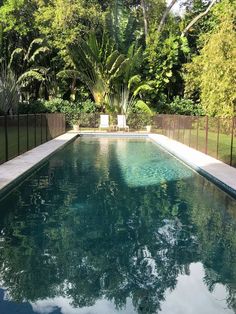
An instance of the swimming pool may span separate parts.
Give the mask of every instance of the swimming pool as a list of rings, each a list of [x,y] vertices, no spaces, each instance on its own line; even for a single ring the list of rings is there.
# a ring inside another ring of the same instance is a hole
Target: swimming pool
[[[0,314],[26,314],[38,313],[51,314],[100,314],[168,313],[175,314],[234,313],[236,308],[236,201],[200,175],[147,139],[82,138],[76,140],[57,153],[19,186],[0,201],[1,214],[0,219]]]

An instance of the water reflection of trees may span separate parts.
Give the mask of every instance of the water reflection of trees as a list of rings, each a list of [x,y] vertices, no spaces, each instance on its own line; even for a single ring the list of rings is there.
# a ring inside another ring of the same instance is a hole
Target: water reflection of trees
[[[205,281],[210,291],[217,282],[225,284],[229,292],[228,305],[235,309],[235,263],[236,241],[233,202],[228,198],[223,199],[220,194],[200,177],[181,181],[170,181],[157,186],[129,188],[124,184],[120,184],[122,180],[115,164],[115,153],[112,147],[106,152],[113,163],[108,163],[99,157],[100,144],[85,144],[73,147],[75,154],[67,154],[71,147],[60,153],[61,159],[53,159],[39,171],[40,175],[32,177],[9,197],[1,202],[2,218],[0,222],[1,234],[0,278],[12,298],[17,301],[28,300],[33,301],[50,297],[60,296],[71,297],[74,305],[80,307],[92,305],[98,299],[104,296],[109,300],[113,300],[118,308],[125,306],[127,297],[131,297],[134,305],[138,313],[155,313],[159,310],[167,289],[175,289],[179,273],[188,273],[190,263],[201,259],[206,269]],[[80,161],[80,154],[87,155],[86,160]]]

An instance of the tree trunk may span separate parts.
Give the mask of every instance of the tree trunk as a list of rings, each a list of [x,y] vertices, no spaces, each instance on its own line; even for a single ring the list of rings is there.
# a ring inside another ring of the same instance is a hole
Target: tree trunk
[[[174,5],[178,0],[172,0],[168,6],[165,11],[158,27],[158,33],[160,33],[161,32],[167,17],[170,11]]]
[[[144,27],[145,40],[147,43],[148,33],[148,25],[147,16],[146,7],[145,0],[141,0],[141,6],[143,11],[143,15]]]
[[[204,16],[208,14],[208,13],[212,7],[217,1],[218,0],[212,0],[208,7],[207,8],[204,12],[202,12],[193,19],[186,27],[183,31],[181,35],[182,37],[186,35],[191,27],[196,23],[197,23],[199,19],[200,19]]]

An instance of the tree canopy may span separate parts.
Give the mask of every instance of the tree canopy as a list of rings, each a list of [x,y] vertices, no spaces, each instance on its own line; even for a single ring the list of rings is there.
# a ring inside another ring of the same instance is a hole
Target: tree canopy
[[[119,104],[123,108],[122,99],[126,92],[126,102],[130,108],[134,108],[140,100],[155,112],[168,112],[169,105],[177,96],[184,101],[194,101],[199,107],[199,111],[212,116],[233,116],[235,112],[235,69],[236,65],[235,56],[235,22],[236,0],[209,1],[197,0],[179,1],[173,0],[168,4],[162,0],[114,0],[110,1],[90,0],[64,0],[2,0],[0,7],[0,58],[4,64],[8,65],[15,51],[28,51],[32,42],[39,37],[50,52],[36,62],[38,76],[44,74],[44,88],[38,80],[31,80],[32,84],[20,86],[21,100],[33,101],[39,98],[46,100],[53,97],[59,97],[69,100],[84,99],[85,95],[97,102],[102,110],[111,110]],[[133,102],[132,91],[127,92],[128,81],[124,71],[119,72],[119,78],[110,77],[108,82],[107,69],[103,66],[97,79],[97,85],[107,90],[101,93],[103,100],[98,100],[97,95],[85,79],[85,72],[90,66],[98,74],[94,57],[90,60],[88,54],[86,59],[82,58],[81,48],[91,44],[91,36],[95,36],[96,42],[100,45],[97,58],[110,58],[102,55],[109,50],[105,43],[116,52],[116,63],[111,71],[114,71],[120,61],[129,59],[129,48],[134,45],[136,50],[142,51],[137,69],[133,73],[139,81],[137,87],[146,85],[146,88],[140,88]],[[57,73],[70,72],[73,76],[62,76]],[[33,64],[23,70],[29,74],[29,69],[35,68]],[[16,73],[19,69],[15,66],[12,70]],[[100,106],[101,102],[107,106]]]

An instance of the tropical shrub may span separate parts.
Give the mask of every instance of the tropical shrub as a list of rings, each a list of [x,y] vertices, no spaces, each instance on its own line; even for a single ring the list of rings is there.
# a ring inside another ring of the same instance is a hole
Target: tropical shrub
[[[5,114],[7,114],[17,112],[17,108],[19,103],[20,98],[19,87],[17,80],[15,76],[11,70],[4,66],[3,65],[0,69],[0,111]]]
[[[193,116],[200,115],[204,115],[204,111],[202,108],[200,103],[196,103],[191,100],[192,99],[181,98],[180,96],[176,96],[170,104],[166,104],[165,112],[171,114],[191,115],[195,115]]]
[[[132,112],[128,114],[127,123],[130,127],[130,128],[137,129],[143,129],[147,127],[145,126],[152,125],[152,115],[149,113],[145,112],[141,112],[135,111],[137,112]]]
[[[22,102],[19,103],[18,109],[18,113],[23,114],[28,114],[45,113],[50,112],[48,108],[45,105],[45,101],[40,99],[35,101],[30,102],[26,101]]]

